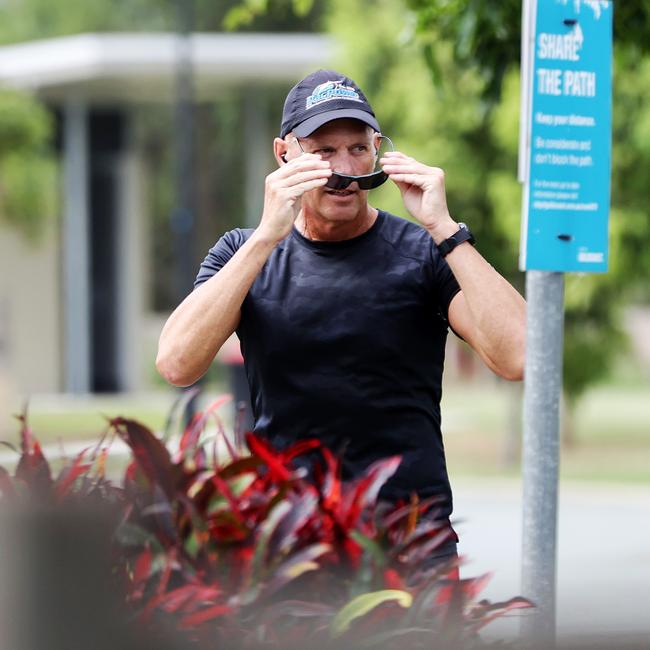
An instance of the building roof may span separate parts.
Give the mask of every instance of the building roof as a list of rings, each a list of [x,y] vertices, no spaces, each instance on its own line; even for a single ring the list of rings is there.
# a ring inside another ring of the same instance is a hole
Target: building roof
[[[75,96],[96,102],[166,101],[172,98],[177,59],[181,41],[174,33],[91,33],[0,47],[0,83],[35,92],[54,103]],[[189,39],[197,98],[214,97],[224,85],[286,81],[292,83],[311,70],[327,65],[334,55],[333,41],[324,35],[312,34],[258,34],[194,33]]]

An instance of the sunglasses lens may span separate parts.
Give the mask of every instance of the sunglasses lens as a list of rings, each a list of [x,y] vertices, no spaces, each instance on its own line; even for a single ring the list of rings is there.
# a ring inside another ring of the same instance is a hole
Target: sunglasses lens
[[[335,189],[335,190],[346,189],[354,179],[354,177],[343,175],[338,174],[334,171],[325,185],[326,188]]]
[[[351,176],[332,173],[324,187],[337,190],[346,189],[351,183],[356,182],[360,190],[366,190],[373,189],[381,185],[386,181],[388,177],[386,173],[381,170],[372,174],[361,176]]]
[[[381,170],[375,173],[359,178],[358,180],[358,184],[360,188],[365,190],[372,189],[378,187],[384,183],[388,178],[387,174]]]
[[[378,187],[387,181],[388,177],[386,173],[381,169],[377,169],[373,173],[359,176],[341,174],[333,172],[324,187],[336,190],[342,190],[347,188],[351,183],[356,182],[360,190],[368,190]],[[392,141],[386,136],[382,136],[382,140],[376,158],[376,164],[378,167],[378,162],[385,150],[392,151],[393,147]]]

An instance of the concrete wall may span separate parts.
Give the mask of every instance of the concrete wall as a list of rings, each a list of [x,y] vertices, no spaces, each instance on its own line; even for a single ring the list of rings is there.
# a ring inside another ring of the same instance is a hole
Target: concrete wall
[[[9,411],[13,411],[21,400],[35,393],[52,393],[61,390],[61,311],[60,288],[60,248],[55,224],[50,224],[41,243],[29,243],[19,234],[4,224],[0,226],[0,420],[7,419]]]

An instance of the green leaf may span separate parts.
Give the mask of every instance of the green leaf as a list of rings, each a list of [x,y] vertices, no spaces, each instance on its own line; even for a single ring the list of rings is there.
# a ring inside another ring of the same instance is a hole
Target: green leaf
[[[130,547],[144,547],[146,543],[151,543],[156,541],[154,535],[142,527],[136,524],[124,523],[116,531],[115,536],[116,540],[120,545]]]
[[[269,542],[278,525],[284,517],[292,508],[292,504],[287,501],[280,501],[271,511],[267,519],[262,523],[252,562],[252,576],[254,581],[259,579],[266,556]]]
[[[387,563],[387,559],[386,554],[378,542],[364,535],[358,531],[355,530],[350,533],[350,537],[360,545],[376,563],[378,567],[383,568]]]
[[[330,626],[330,633],[332,637],[337,638],[344,634],[349,628],[353,620],[363,616],[385,602],[392,601],[396,601],[402,608],[409,608],[413,602],[413,598],[408,592],[397,590],[382,590],[369,593],[356,597],[341,609],[333,619]]]
[[[293,0],[293,7],[295,14],[302,17],[307,15],[312,9],[314,4],[313,0]]]
[[[196,558],[203,547],[203,543],[201,542],[200,535],[199,531],[193,529],[192,531],[186,540],[184,544],[184,548],[188,555],[193,558],[196,559]]]

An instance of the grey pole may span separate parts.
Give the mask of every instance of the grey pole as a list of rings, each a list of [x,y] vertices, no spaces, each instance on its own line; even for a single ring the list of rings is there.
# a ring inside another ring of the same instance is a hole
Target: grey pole
[[[176,267],[176,298],[178,303],[191,291],[196,272],[195,259],[196,248],[195,233],[196,209],[194,144],[195,132],[194,107],[195,106],[192,34],[194,27],[194,0],[176,0],[176,6],[178,29],[177,38],[175,124],[174,144],[176,205],[172,215],[171,222],[174,241]],[[186,423],[190,421],[195,411],[195,397],[187,403],[185,414]]]
[[[526,647],[550,649],[555,647],[556,635],[556,551],[559,455],[559,408],[562,383],[563,332],[564,320],[564,274],[558,272],[528,271],[526,278],[527,316],[527,344],[524,397],[523,464],[523,529],[522,594],[535,602],[537,608],[522,620],[522,635]]]
[[[177,38],[175,118],[174,147],[174,166],[176,197],[176,204],[172,216],[172,228],[175,244],[175,257],[177,265],[176,284],[176,297],[179,303],[191,290],[196,270],[195,265],[195,215],[196,211],[194,149],[194,94],[192,48],[192,32],[194,20],[193,0],[177,0],[178,33]]]
[[[63,244],[64,330],[65,388],[67,392],[78,394],[88,393],[90,389],[90,302],[89,287],[90,265],[89,255],[88,222],[88,111],[84,102],[70,99],[64,109],[63,157],[64,195]]]
[[[269,152],[271,148],[272,136],[269,132],[266,107],[266,88],[249,86],[245,92],[244,120],[245,178],[246,195],[245,200],[245,211],[246,227],[255,228],[259,223],[263,207],[264,197],[264,180],[269,171]]]

